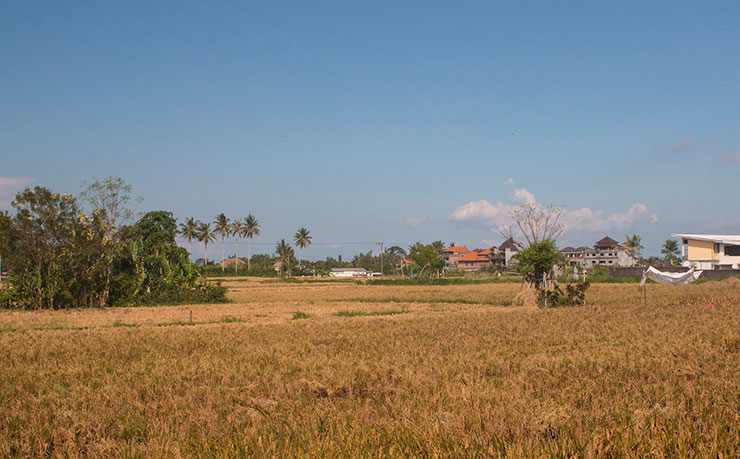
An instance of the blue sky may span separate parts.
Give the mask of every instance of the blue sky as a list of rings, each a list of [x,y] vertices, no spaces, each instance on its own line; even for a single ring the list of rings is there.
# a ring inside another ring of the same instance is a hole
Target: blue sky
[[[26,186],[41,185],[63,192],[79,193],[81,181],[112,175],[124,177],[145,200],[137,211],[169,209],[180,219],[190,215],[206,221],[222,211],[232,218],[255,214],[264,228],[255,251],[271,251],[276,240],[290,237],[300,225],[310,229],[316,244],[303,252],[310,259],[376,249],[373,245],[332,246],[318,243],[381,241],[404,244],[440,239],[474,248],[502,242],[494,227],[505,222],[507,208],[528,200],[565,206],[569,226],[558,245],[590,245],[605,234],[621,241],[627,232],[642,235],[647,254],[655,254],[671,232],[740,233],[740,91],[740,5],[736,2],[622,2],[607,6],[601,2],[507,2],[367,2],[220,2],[155,2],[2,2],[0,15],[0,209],[9,209],[13,193]]]

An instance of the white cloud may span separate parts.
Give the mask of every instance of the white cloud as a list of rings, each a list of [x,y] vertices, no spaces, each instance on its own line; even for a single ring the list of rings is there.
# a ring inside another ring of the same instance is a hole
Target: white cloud
[[[530,204],[536,203],[535,196],[530,192],[524,188],[522,189],[515,189],[514,193],[514,197],[517,202],[524,204]]]
[[[715,161],[715,165],[732,164],[740,164],[740,152],[734,151],[729,153],[718,156]]]
[[[624,212],[616,212],[606,215],[600,210],[593,210],[586,207],[576,210],[563,210],[560,220],[566,231],[576,232],[589,231],[604,231],[628,228],[637,223],[656,223],[659,216],[642,203],[636,203]],[[475,227],[493,231],[502,226],[513,224],[510,213],[519,206],[502,203],[498,200],[495,204],[485,200],[468,202],[454,210],[448,219],[457,223],[462,226]],[[515,190],[514,197],[517,202],[539,205],[536,200],[534,195],[525,189]]]
[[[426,221],[428,217],[424,216],[425,217],[416,218],[410,217],[405,220],[405,224],[407,227],[414,228],[418,227]]]
[[[692,146],[693,142],[692,138],[688,137],[672,147],[674,148],[672,149],[680,151],[685,150]]]
[[[506,185],[513,185],[514,183],[514,182],[513,178],[509,177],[505,182]]]
[[[336,243],[334,244],[328,244],[327,247],[332,249],[336,249],[340,248],[342,244]]]
[[[36,179],[27,178],[5,177],[0,177],[0,208],[10,208],[11,201],[15,194],[20,191],[26,186],[34,182]]]

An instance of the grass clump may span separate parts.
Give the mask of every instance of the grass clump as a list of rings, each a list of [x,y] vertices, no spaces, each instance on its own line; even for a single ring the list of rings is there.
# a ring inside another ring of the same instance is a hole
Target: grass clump
[[[312,316],[302,311],[297,311],[293,313],[292,318],[293,320],[306,319],[310,318]]]
[[[117,320],[113,322],[112,327],[116,328],[123,327],[130,327],[132,328],[139,327],[139,323],[127,323],[120,320]]]
[[[376,311],[339,311],[333,314],[334,316],[341,317],[348,317],[371,316],[385,316],[403,314],[409,313],[411,311],[404,309],[400,310]]]

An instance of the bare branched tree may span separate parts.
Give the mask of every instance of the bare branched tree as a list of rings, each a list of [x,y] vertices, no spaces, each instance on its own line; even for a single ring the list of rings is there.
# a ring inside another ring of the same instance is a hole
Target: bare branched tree
[[[500,226],[498,230],[501,236],[505,239],[510,240],[519,247],[524,248],[546,240],[556,240],[562,233],[564,229],[563,225],[559,221],[564,209],[553,205],[541,206],[535,203],[527,203],[509,213],[514,223],[508,226]],[[526,243],[516,240],[514,234],[516,229],[520,232]]]

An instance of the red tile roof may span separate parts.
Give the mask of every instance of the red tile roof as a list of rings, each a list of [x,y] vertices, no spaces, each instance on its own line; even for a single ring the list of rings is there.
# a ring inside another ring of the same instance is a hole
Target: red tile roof
[[[453,246],[451,247],[443,250],[443,254],[444,252],[453,253],[467,253],[471,251],[464,246]]]
[[[469,252],[457,260],[458,262],[471,261],[478,261],[478,253],[476,252]]]

